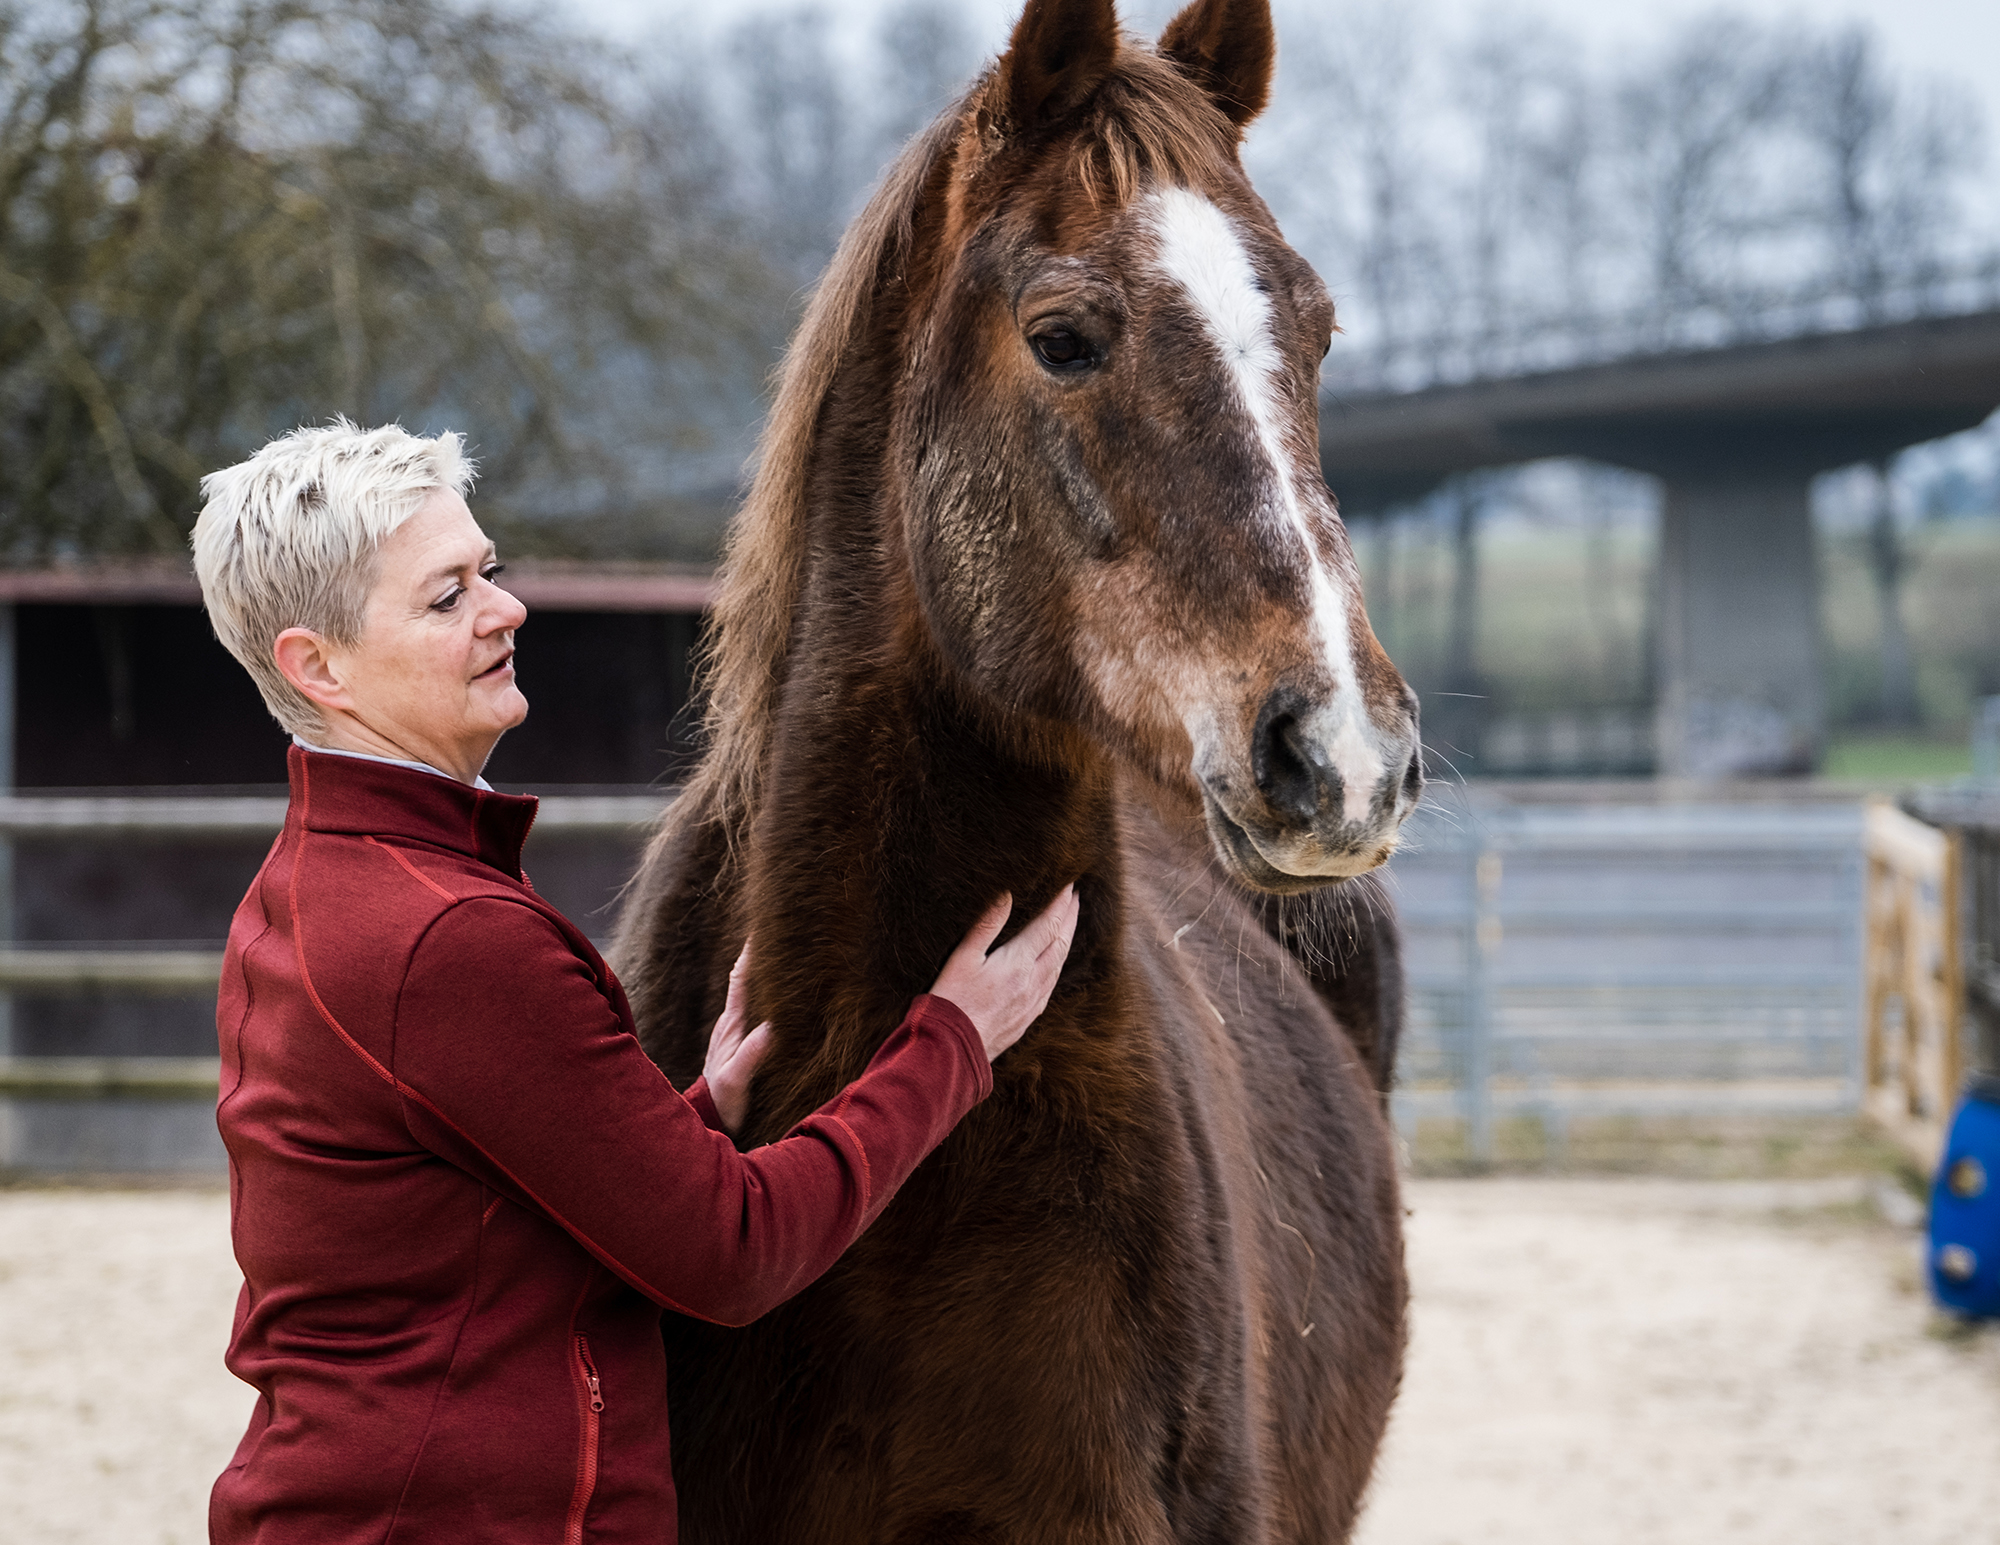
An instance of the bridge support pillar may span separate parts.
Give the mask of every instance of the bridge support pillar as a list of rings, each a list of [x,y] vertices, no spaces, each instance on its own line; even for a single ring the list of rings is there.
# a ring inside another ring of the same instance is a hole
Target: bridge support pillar
[[[1659,572],[1657,759],[1661,775],[1705,780],[1811,773],[1819,762],[1826,722],[1816,553],[1807,476],[1792,471],[1681,472],[1667,477]]]

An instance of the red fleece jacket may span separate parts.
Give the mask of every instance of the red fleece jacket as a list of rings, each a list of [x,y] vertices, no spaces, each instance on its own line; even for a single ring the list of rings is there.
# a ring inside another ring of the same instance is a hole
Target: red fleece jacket
[[[537,803],[391,765],[291,750],[288,822],[233,920],[218,1005],[223,1075],[217,1119],[230,1155],[233,1239],[245,1280],[226,1363],[260,1394],[246,1434],[211,1497],[214,1542],[671,1542],[675,1536],[660,1306],[728,1325],[752,1321],[824,1272],[992,1082],[975,1027],[948,1001],[920,997],[859,1080],[780,1142],[743,1154],[722,1134],[703,1087],[678,1094],[639,1049],[624,993],[589,941],[527,884],[518,860]]]

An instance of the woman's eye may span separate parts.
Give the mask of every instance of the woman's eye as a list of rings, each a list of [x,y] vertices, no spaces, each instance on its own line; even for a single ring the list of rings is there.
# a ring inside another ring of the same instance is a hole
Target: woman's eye
[[[448,612],[454,609],[460,597],[465,593],[462,587],[452,589],[447,595],[432,603],[430,610],[437,612]]]
[[[1056,370],[1078,370],[1094,363],[1094,356],[1088,341],[1072,329],[1065,327],[1053,327],[1032,336],[1031,343],[1037,355],[1044,365]]]

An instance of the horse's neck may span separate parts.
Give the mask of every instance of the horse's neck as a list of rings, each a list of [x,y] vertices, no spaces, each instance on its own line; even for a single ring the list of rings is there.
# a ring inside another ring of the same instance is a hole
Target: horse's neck
[[[877,346],[845,360],[822,410],[809,496],[809,565],[751,829],[741,895],[753,933],[752,1011],[777,1027],[776,1062],[797,1070],[785,1103],[798,1115],[828,1093],[827,1080],[856,1075],[915,994],[925,991],[978,915],[1004,890],[1015,899],[1010,932],[1078,879],[1086,907],[1065,981],[1082,971],[1115,972],[1120,903],[1119,825],[1109,759],[1077,734],[996,723],[955,690],[927,637],[909,568],[890,532],[899,531],[887,424],[903,366],[898,338],[907,292],[876,301]]]
[[[754,1011],[777,1022],[781,1051],[818,1066],[826,1076],[853,1076],[914,994],[925,991],[976,916],[1003,890],[1015,898],[1011,928],[1025,922],[1067,882],[1082,879],[1086,908],[1070,971],[1104,972],[1118,925],[1119,837],[1114,775],[1106,757],[1074,735],[1050,734],[1040,744],[976,711],[946,680],[906,609],[877,592],[869,602],[810,606],[788,678],[747,879],[755,937]]]

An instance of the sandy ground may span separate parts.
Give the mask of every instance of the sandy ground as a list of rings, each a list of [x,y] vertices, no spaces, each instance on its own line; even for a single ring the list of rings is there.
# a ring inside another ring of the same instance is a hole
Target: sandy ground
[[[247,1420],[254,1395],[220,1366],[240,1280],[229,1248],[227,1195],[214,1193],[130,1193],[0,1191],[0,1540],[9,1545],[190,1545],[206,1539],[206,1495]]]
[[[1408,1187],[1408,1257],[1415,1294],[1410,1365],[1360,1536],[1361,1545],[1798,1545],[1803,1542],[1987,1545],[2000,1540],[2000,1333],[1963,1334],[1919,1293],[1917,1237],[1879,1222],[1864,1181],[1744,1182],[1484,1180],[1415,1182]]]
[[[1362,1545],[1754,1545],[1805,1542],[1979,1545],[2000,1539],[2000,1333],[1954,1334],[1917,1293],[1913,1239],[1875,1220],[1861,1182],[1699,1183],[1649,1181],[1413,1181],[1408,1246],[1417,1299],[1409,1374],[1361,1537]],[[205,1494],[247,1418],[250,1394],[219,1367],[236,1287],[221,1194],[0,1191],[0,1540],[10,1545],[149,1545],[202,1540]]]

